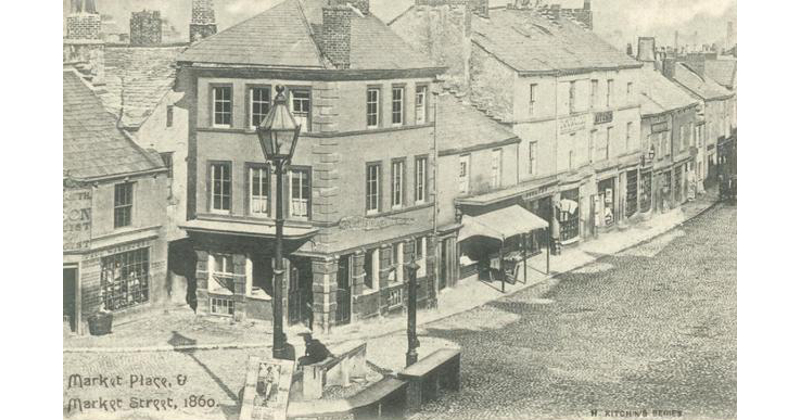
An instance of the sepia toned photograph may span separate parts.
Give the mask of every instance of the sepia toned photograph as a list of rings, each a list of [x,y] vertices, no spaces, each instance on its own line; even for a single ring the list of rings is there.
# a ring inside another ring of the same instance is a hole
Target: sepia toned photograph
[[[78,420],[469,420],[640,418],[722,420],[737,419],[737,0],[63,0],[63,418]]]

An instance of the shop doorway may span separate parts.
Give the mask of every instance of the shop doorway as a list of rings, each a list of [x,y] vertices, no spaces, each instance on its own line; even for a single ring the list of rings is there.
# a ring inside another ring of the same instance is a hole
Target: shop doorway
[[[288,321],[289,325],[301,323],[311,329],[313,329],[313,295],[312,290],[313,274],[310,259],[306,258],[291,259],[291,266],[288,293]]]
[[[549,223],[552,223],[553,211],[552,196],[548,196],[529,202],[527,208],[533,213]],[[548,242],[548,231],[544,229],[539,229],[533,232],[533,243],[530,248],[533,254],[537,254],[541,252],[542,248],[546,246]]]
[[[336,296],[337,304],[335,318],[336,325],[347,324],[351,321],[351,301],[352,295],[350,273],[350,255],[339,257],[339,261],[337,277],[337,283],[338,287]]]
[[[78,310],[77,294],[78,288],[78,267],[63,267],[63,322],[69,325],[70,331],[74,332],[77,330],[78,318],[77,310]]]
[[[440,256],[439,273],[437,287],[439,291],[443,290],[446,286],[451,285],[451,279],[450,275],[451,271],[451,260],[450,256],[452,255],[453,240],[449,238],[441,241],[440,252]]]

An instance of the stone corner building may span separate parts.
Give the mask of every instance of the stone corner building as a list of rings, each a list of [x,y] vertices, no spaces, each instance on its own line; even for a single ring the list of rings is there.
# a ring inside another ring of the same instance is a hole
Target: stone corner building
[[[316,331],[329,331],[333,326],[403,310],[407,302],[404,265],[413,259],[420,265],[418,300],[423,306],[435,303],[432,166],[433,162],[433,116],[432,86],[436,75],[445,71],[417,53],[369,11],[369,1],[285,1],[262,13],[190,47],[177,58],[189,108],[187,220],[183,227],[187,232],[196,257],[197,313],[272,320],[274,230],[276,176],[284,176],[286,228],[287,274],[283,282],[287,324],[307,324]],[[287,87],[290,110],[303,130],[288,173],[276,174],[265,162],[254,127],[264,118],[275,96],[277,84]]]
[[[63,219],[64,319],[73,331],[83,333],[85,318],[102,308],[111,311],[118,319],[168,302],[168,288],[166,284],[166,268],[167,248],[162,224],[166,218],[167,172],[158,154],[141,148],[117,126],[116,118],[106,111],[100,99],[80,73],[71,68],[65,68],[63,75],[63,164],[64,168]]]

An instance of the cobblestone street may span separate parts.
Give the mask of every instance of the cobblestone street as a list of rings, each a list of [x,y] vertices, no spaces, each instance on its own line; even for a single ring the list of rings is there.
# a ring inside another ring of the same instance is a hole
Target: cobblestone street
[[[427,405],[415,419],[561,419],[592,418],[592,409],[600,416],[623,417],[606,411],[647,411],[650,417],[667,417],[653,410],[679,410],[683,419],[736,418],[736,207],[720,205],[682,226],[647,243],[562,276],[559,284],[542,298],[530,289],[425,327],[424,337],[454,342],[462,347],[462,391]]]

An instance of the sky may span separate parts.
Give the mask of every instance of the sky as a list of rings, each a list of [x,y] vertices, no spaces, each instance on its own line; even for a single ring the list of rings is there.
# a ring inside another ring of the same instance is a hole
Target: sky
[[[674,31],[679,30],[681,44],[694,44],[693,35],[696,30],[699,44],[725,41],[726,22],[731,21],[736,25],[736,0],[591,0],[595,16],[595,32],[622,49],[628,41],[634,44],[637,36],[656,36],[658,45],[674,45]],[[160,10],[162,15],[187,37],[192,0],[96,0],[100,13],[113,15],[121,28],[127,29],[131,12],[145,9]],[[282,0],[215,0],[218,28],[221,30],[250,17],[280,2]],[[413,0],[371,0],[373,9],[398,9],[400,3],[413,4]],[[583,0],[561,0],[562,8],[582,7]],[[492,6],[504,5],[515,0],[489,0]]]

